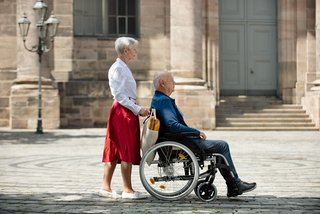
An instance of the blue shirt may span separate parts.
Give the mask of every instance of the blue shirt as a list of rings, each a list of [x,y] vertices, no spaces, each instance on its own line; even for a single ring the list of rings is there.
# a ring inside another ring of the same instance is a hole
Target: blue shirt
[[[175,103],[175,100],[170,97],[159,91],[155,91],[155,93],[152,99],[151,106],[151,107],[156,109],[156,113],[159,120],[160,120],[160,124],[159,137],[163,137],[163,133],[192,132],[196,132],[200,134],[200,131],[196,129],[189,127],[185,122],[181,113]]]

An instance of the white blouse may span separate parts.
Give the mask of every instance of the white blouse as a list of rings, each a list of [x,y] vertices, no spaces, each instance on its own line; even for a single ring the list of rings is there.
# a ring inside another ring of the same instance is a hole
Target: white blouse
[[[136,104],[136,82],[134,79],[131,71],[125,63],[119,58],[117,58],[117,60],[113,63],[108,72],[109,85],[111,90],[111,94],[113,95],[114,99],[118,101],[121,105],[127,108],[132,111],[137,116],[141,108],[140,106]]]

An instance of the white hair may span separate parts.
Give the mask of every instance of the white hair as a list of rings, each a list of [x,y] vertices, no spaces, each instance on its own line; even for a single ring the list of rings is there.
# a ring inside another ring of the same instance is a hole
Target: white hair
[[[157,72],[154,76],[153,83],[155,89],[158,90],[160,85],[160,80],[166,79],[164,78],[169,74],[171,74],[167,71],[159,71],[161,72]]]
[[[123,52],[125,48],[132,48],[130,47],[138,45],[138,41],[136,39],[129,37],[120,37],[116,39],[115,44],[115,49],[118,55],[121,55]]]

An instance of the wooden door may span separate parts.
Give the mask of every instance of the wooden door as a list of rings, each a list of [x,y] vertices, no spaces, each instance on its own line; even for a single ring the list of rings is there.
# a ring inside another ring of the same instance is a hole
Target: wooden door
[[[277,90],[277,55],[276,8],[277,0],[220,0],[219,4],[220,12],[220,42],[219,46],[220,54],[220,95],[275,95]]]

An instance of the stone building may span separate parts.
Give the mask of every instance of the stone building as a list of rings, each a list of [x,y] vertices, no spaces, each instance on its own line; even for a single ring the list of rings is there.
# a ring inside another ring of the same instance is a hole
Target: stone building
[[[44,54],[40,66],[37,54],[28,52],[24,47],[16,21],[25,13],[32,22],[25,45],[29,47],[37,43],[36,18],[32,8],[37,0],[0,0],[0,127],[35,129],[37,122],[38,76],[40,71],[42,77],[43,107],[43,129],[71,127],[104,127],[108,116],[109,108],[113,100],[109,91],[106,72],[115,59],[114,41],[117,36],[132,36],[140,41],[138,58],[129,65],[137,81],[139,102],[142,106],[148,106],[154,90],[151,81],[154,73],[161,70],[170,70],[174,74],[177,85],[173,95],[190,125],[205,129],[213,129],[228,125],[226,117],[219,126],[219,114],[228,108],[230,114],[237,111],[245,118],[244,110],[232,108],[242,106],[248,115],[259,110],[268,112],[269,103],[278,113],[273,120],[286,120],[278,117],[285,112],[291,112],[290,120],[293,112],[303,111],[308,119],[298,121],[297,129],[309,128],[319,130],[320,120],[320,36],[320,4],[320,0],[83,0],[47,0],[49,17],[51,9],[61,22],[51,51]],[[260,128],[281,129],[289,120],[283,124],[278,122],[271,128],[265,124],[270,115],[254,117],[250,122],[244,118],[244,124],[260,125],[254,121],[265,119]]]

